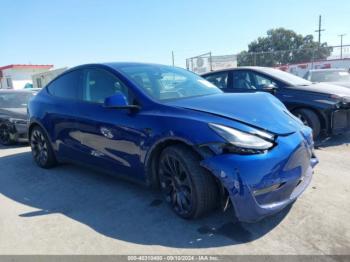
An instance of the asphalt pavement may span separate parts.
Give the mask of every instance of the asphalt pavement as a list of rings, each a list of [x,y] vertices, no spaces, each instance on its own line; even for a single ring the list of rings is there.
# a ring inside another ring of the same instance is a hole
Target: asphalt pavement
[[[45,170],[38,168],[33,162],[29,147],[22,145],[10,147],[0,147],[0,254],[143,254],[210,254],[214,255],[241,254],[350,254],[350,135],[343,135],[321,142],[316,151],[321,163],[316,167],[312,183],[305,193],[289,208],[276,215],[254,224],[238,223],[234,219],[230,210],[225,213],[217,212],[200,220],[189,221],[178,218],[162,200],[159,194],[146,188],[77,166],[69,165],[61,165],[53,169]]]

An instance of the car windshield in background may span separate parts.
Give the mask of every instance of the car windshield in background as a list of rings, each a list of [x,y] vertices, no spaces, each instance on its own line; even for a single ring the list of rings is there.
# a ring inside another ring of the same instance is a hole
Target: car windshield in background
[[[206,80],[186,70],[174,67],[157,65],[136,65],[138,66],[131,65],[129,66],[124,66],[120,68],[121,72],[130,78],[151,97],[157,100],[170,100],[199,96],[222,93],[222,91]]]
[[[26,108],[28,103],[29,99],[35,95],[35,93],[27,92],[3,92],[5,93],[0,93],[0,108]]]
[[[261,68],[261,71],[276,78],[277,78],[282,81],[287,83],[292,86],[308,86],[312,84],[313,83],[304,79],[289,73],[283,71],[278,69],[270,68]]]
[[[311,81],[314,82],[350,82],[350,73],[344,70],[344,71],[337,70],[331,71],[325,70],[323,71],[316,71],[311,73]]]

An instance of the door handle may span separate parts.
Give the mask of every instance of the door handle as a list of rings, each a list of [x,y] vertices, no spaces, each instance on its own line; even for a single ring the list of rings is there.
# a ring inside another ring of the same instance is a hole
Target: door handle
[[[101,134],[107,138],[109,139],[113,139],[114,137],[112,130],[109,130],[111,129],[105,127],[101,127],[100,130]]]

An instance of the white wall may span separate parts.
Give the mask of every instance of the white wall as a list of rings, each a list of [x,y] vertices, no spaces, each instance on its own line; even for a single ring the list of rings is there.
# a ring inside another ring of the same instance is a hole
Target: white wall
[[[35,74],[48,71],[48,69],[36,68],[18,68],[20,69],[14,68],[10,68],[2,70],[3,76],[2,80],[1,81],[1,87],[4,88],[8,88],[6,78],[10,77],[12,81],[13,90],[14,89],[23,89],[25,85],[25,84],[30,83],[32,84],[32,75]]]
[[[34,89],[35,88],[40,88],[38,85],[38,80],[39,78],[41,82],[41,88],[47,85],[50,81],[54,79],[54,78],[62,73],[67,70],[66,66],[65,68],[61,68],[37,74],[32,75],[32,80]]]

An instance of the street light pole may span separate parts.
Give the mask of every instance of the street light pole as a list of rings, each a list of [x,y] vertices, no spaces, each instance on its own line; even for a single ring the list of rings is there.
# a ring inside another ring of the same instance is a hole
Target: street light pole
[[[174,58],[175,60],[174,55],[174,51],[172,51],[172,65],[174,68],[175,64],[174,62],[175,62]]]
[[[340,51],[340,59],[344,58],[343,57],[343,37],[347,34],[339,34],[341,35],[337,35],[341,38]]]

